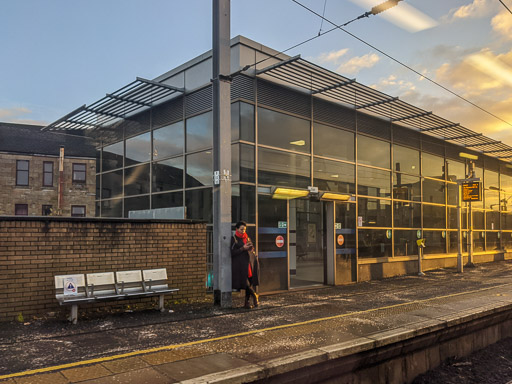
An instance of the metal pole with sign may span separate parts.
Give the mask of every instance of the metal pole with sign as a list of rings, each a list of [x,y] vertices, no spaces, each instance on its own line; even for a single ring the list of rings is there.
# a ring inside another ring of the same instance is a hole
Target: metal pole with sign
[[[462,201],[469,202],[468,229],[468,261],[467,266],[473,266],[472,259],[473,238],[472,231],[473,224],[471,206],[472,201],[482,201],[482,188],[480,178],[472,177],[462,180],[458,180],[462,188]],[[459,265],[459,259],[458,262],[458,268],[459,272],[462,272],[462,265]],[[458,218],[459,226],[458,230],[460,233],[460,221]],[[460,235],[459,233],[458,237],[459,243],[461,242]],[[470,176],[474,176],[474,172],[472,172]]]
[[[461,224],[461,190],[460,183],[457,183],[457,240],[458,244],[457,259],[457,270],[459,273],[463,273],[462,245]]]
[[[213,144],[214,165],[213,186],[213,207],[214,293],[214,303],[223,307],[232,307],[232,287],[230,246],[231,236],[231,129],[230,80],[230,0],[213,0],[213,49],[212,53],[213,71]]]

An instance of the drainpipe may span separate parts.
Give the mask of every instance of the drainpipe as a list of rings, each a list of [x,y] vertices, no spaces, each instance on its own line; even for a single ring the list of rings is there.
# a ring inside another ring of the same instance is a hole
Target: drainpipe
[[[60,215],[62,211],[63,193],[63,188],[64,166],[64,146],[60,146],[59,167],[59,174],[58,195],[58,208]]]

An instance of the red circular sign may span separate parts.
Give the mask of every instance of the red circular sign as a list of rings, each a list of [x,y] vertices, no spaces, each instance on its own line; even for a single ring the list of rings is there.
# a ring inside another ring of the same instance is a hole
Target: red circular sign
[[[338,245],[342,246],[344,243],[344,236],[341,234],[339,234],[337,238],[337,241]]]
[[[280,235],[278,235],[275,240],[275,243],[278,248],[279,248],[283,247],[284,243],[284,237]]]

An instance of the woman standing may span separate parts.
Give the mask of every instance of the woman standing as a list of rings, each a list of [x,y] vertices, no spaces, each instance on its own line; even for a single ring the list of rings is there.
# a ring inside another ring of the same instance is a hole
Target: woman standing
[[[244,308],[252,308],[249,301],[252,296],[254,308],[259,305],[259,295],[254,291],[254,287],[259,286],[259,261],[253,244],[246,232],[246,223],[242,221],[235,224],[236,231],[231,240],[232,274],[232,285],[233,289],[245,289],[245,303]]]

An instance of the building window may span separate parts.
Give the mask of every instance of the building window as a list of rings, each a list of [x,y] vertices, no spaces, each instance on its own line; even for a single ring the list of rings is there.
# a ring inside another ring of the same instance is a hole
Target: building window
[[[52,162],[43,162],[43,186],[53,187],[53,169],[54,163]]]
[[[73,163],[72,166],[72,179],[73,183],[85,183],[86,181],[86,164]]]
[[[27,160],[17,160],[16,165],[16,185],[19,186],[28,186],[29,184],[29,161]]]
[[[52,207],[52,205],[42,205],[42,216],[47,216],[51,215]]]
[[[18,216],[28,216],[28,205],[26,204],[15,204],[15,215]]]
[[[84,206],[72,206],[71,209],[71,216],[74,217],[85,217],[86,213],[86,207]]]

